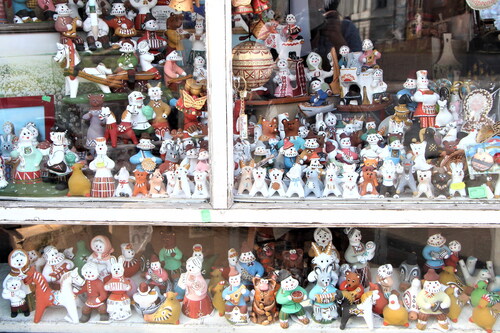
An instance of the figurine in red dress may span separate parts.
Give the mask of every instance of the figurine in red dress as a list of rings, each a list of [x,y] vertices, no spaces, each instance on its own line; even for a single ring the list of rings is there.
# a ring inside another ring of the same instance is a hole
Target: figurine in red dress
[[[79,322],[84,323],[88,321],[93,310],[95,309],[99,312],[101,321],[106,321],[110,318],[107,312],[106,302],[108,294],[104,287],[103,281],[99,279],[99,271],[97,265],[91,262],[87,262],[82,268],[81,272],[85,280],[85,282],[82,288],[78,293],[79,294],[87,293],[87,298],[82,308],[82,314]]]
[[[202,261],[197,257],[190,257],[186,263],[186,268],[187,272],[182,274],[178,283],[178,286],[186,291],[182,307],[182,312],[187,316],[191,318],[199,318],[210,315],[213,310],[213,306],[207,292],[208,288],[207,284],[201,273],[202,267]]]

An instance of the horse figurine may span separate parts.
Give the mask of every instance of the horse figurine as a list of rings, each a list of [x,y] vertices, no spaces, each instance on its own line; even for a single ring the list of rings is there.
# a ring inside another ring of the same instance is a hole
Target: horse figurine
[[[66,62],[65,68],[71,72],[81,61],[80,57],[73,44],[65,44],[57,43],[57,52],[53,59],[58,63]],[[77,96],[79,84],[81,82],[89,82],[89,81],[74,75],[68,75],[65,79],[65,95],[70,95],[70,98],[74,98]],[[107,74],[112,74],[112,71],[103,64],[101,63],[94,67],[88,67],[81,69],[82,72],[105,81]],[[111,93],[109,86],[101,83],[96,83],[103,93]]]
[[[27,273],[27,277],[23,278],[26,284],[35,284],[36,288],[35,296],[36,300],[34,323],[40,322],[46,308],[50,306],[54,306],[58,305],[63,306],[66,308],[68,314],[64,319],[73,323],[78,323],[79,321],[76,303],[76,297],[74,293],[72,284],[73,280],[72,275],[76,275],[70,271],[63,274],[60,280],[60,290],[54,290],[50,288],[46,280],[42,274],[34,269],[30,269]]]
[[[359,317],[363,317],[369,329],[373,331],[373,310],[372,308],[376,301],[380,296],[378,290],[370,291],[362,295],[361,302],[360,304],[354,304],[349,300],[348,293],[337,290],[337,301],[340,305],[341,311],[341,318],[340,329],[344,330],[349,319],[354,316]]]

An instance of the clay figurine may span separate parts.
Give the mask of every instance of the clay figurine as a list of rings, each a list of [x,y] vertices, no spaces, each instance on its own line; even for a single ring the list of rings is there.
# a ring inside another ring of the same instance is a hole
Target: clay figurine
[[[72,261],[65,258],[64,254],[60,252],[53,246],[48,246],[44,247],[43,256],[46,261],[46,264],[42,270],[42,274],[48,283],[56,285],[60,283],[61,278],[63,274],[73,269],[74,265]]]
[[[135,258],[136,253],[131,243],[122,243],[120,246],[122,255],[124,259],[123,268],[124,266],[124,277],[128,278],[133,276],[138,272],[140,268],[140,264],[139,260]]]
[[[16,318],[19,312],[23,312],[24,316],[27,317],[31,314],[26,299],[27,294],[23,289],[24,282],[22,280],[19,276],[13,276],[8,274],[4,280],[3,285],[2,298],[10,302],[11,318]]]
[[[171,112],[171,107],[166,103],[162,100],[162,96],[161,81],[155,86],[150,85],[152,84],[147,84],[148,91],[148,95],[150,99],[148,106],[152,107],[155,115],[152,121],[152,125],[155,131],[157,138],[161,140],[165,137],[165,133],[171,128],[167,119]]]
[[[416,300],[418,295],[422,289],[421,282],[419,278],[414,278],[411,282],[410,287],[404,291],[403,296],[403,306],[407,309],[408,313],[408,318],[410,321],[414,321],[418,319],[419,307]]]
[[[238,263],[241,270],[241,275],[242,283],[246,286],[250,286],[254,283],[252,281],[253,277],[262,277],[264,274],[264,268],[261,263],[257,261],[255,256],[245,241],[242,245]]]
[[[155,7],[158,1],[156,0],[146,1],[132,0],[131,2],[130,0],[130,5],[135,8],[138,12],[137,16],[135,18],[135,28],[136,30],[140,30],[142,29],[142,25],[144,24],[147,17],[153,7]]]
[[[299,286],[298,280],[294,279],[290,273],[285,270],[281,270],[278,275],[280,287],[276,295],[276,302],[281,305],[281,309],[279,313],[280,322],[280,326],[285,329],[289,327],[289,317],[293,314],[297,316],[297,318],[302,324],[307,325],[309,322],[301,302],[307,300],[308,298],[306,290]]]
[[[465,186],[466,187],[464,180],[463,182],[464,176],[463,164],[462,162],[456,163],[452,162],[451,164],[450,162],[451,174],[451,179],[449,191],[450,197],[454,197],[455,193],[458,192],[462,198],[466,196]]]
[[[176,245],[176,234],[173,232],[161,231],[160,234],[164,243],[162,248],[159,253],[159,259],[165,269],[168,273],[171,279],[174,280],[178,279],[180,275],[181,260],[183,255],[180,249]]]
[[[129,113],[131,117],[132,128],[136,136],[139,136],[143,133],[153,134],[154,129],[149,122],[154,116],[154,112],[153,108],[148,105],[144,105],[144,97],[141,92],[137,91],[132,91],[128,96],[128,104],[125,112]],[[123,114],[122,116],[122,122],[123,120]]]
[[[160,297],[159,294],[156,290],[149,287],[147,283],[142,282],[137,290],[132,297],[134,305],[137,311],[143,315],[152,313],[159,308]]]
[[[14,14],[13,23],[17,23],[19,24],[33,22],[38,22],[40,21],[36,16],[35,12],[27,6],[27,1],[25,0],[15,0],[13,1],[12,2],[12,11]]]
[[[446,245],[446,238],[439,233],[430,236],[427,240],[427,244],[422,251],[422,255],[426,261],[424,270],[432,269],[437,271],[444,267],[444,259],[446,259],[451,255],[451,251]]]
[[[23,184],[35,184],[41,182],[41,175],[40,166],[43,156],[42,152],[32,143],[35,136],[32,130],[25,126],[20,132],[18,142],[15,148],[11,151],[10,155],[13,159],[13,162],[19,160],[19,162],[14,175],[14,183]]]
[[[472,316],[469,319],[469,321],[474,323],[485,330],[489,333],[493,333],[493,327],[495,324],[498,317],[499,312],[497,307],[492,307],[493,304],[491,295],[484,295],[480,300],[478,305],[473,308]]]
[[[110,316],[110,319],[115,320],[124,320],[132,316],[130,299],[127,293],[133,287],[130,279],[124,277],[124,257],[119,255],[118,260],[112,255],[110,259],[112,277],[104,285],[104,289],[110,293],[107,300],[107,311]]]
[[[390,325],[395,326],[400,326],[409,327],[408,312],[402,305],[399,300],[397,294],[391,294],[389,297],[389,301],[388,305],[384,308],[383,315],[384,318],[383,325],[386,326]]]
[[[133,177],[135,181],[135,182],[132,194],[133,197],[139,197],[137,196],[147,197],[149,193],[149,186],[148,179],[149,173],[146,171],[142,171],[135,169],[133,172]],[[151,160],[146,160],[146,165],[151,165],[151,167],[155,167],[153,165],[154,162],[150,161]],[[151,162],[151,164],[149,163],[147,162]]]
[[[198,67],[201,62],[198,58],[200,56],[203,61],[203,66],[205,62],[206,52],[206,38],[204,22],[204,18],[198,14],[195,23],[194,32],[190,35],[189,39],[191,42],[191,50],[188,59],[187,64],[194,67],[193,74],[197,81],[203,81],[203,79],[206,79],[206,75],[201,75],[195,74],[197,66],[196,64],[198,61]]]
[[[66,44],[73,43],[77,51],[83,51],[85,48],[83,39],[77,35],[77,28],[82,26],[83,23],[79,17],[73,17],[71,9],[66,1],[56,1],[55,8],[57,15],[54,25],[55,30],[61,34],[60,41],[61,43]]]
[[[145,314],[144,317],[145,321],[153,323],[168,324],[173,324],[177,325],[181,322],[179,320],[181,312],[181,307],[180,303],[177,299],[177,293],[170,291],[166,293],[165,301],[160,305],[157,311],[151,314]]]
[[[386,264],[378,267],[377,272],[376,282],[382,287],[382,293],[383,291],[385,297],[388,299],[391,294],[393,285],[394,285],[394,280],[392,275],[393,273],[393,268],[391,264]]]
[[[85,279],[85,283],[78,293],[79,294],[86,293],[87,297],[83,306],[82,307],[82,314],[79,321],[82,323],[88,322],[92,312],[95,308],[99,313],[101,321],[109,321],[109,316],[107,312],[106,302],[108,295],[107,291],[104,288],[104,284],[99,277],[99,270],[96,264],[89,262],[84,264],[81,270],[83,278]]]
[[[421,274],[421,270],[417,263],[417,257],[415,252],[409,252],[407,259],[402,262],[399,267],[400,272],[399,277],[400,284],[399,289],[400,291],[404,291],[409,288],[414,278],[420,279]]]
[[[102,280],[108,277],[111,273],[111,255],[114,251],[109,238],[103,235],[96,235],[90,242],[90,247],[93,252],[88,258],[87,261],[88,262],[94,263],[98,270],[98,277]]]
[[[306,78],[312,83],[313,79],[318,79],[321,83],[321,90],[327,93],[330,89],[329,85],[324,80],[333,76],[333,67],[329,72],[322,70],[322,59],[320,55],[315,52],[310,52],[306,59],[306,62],[308,69],[306,73]]]
[[[417,102],[417,106],[413,116],[420,119],[420,128],[435,127],[436,109],[436,104],[439,99],[439,95],[431,90],[429,88],[429,81],[427,77],[427,70],[421,70],[417,72],[417,90],[413,97],[413,101]]]
[[[169,87],[172,82],[176,79],[182,76],[186,76],[186,72],[182,68],[178,66],[176,62],[182,61],[182,57],[178,53],[177,51],[172,51],[167,55],[164,67],[164,80],[165,86]]]
[[[96,138],[96,144],[95,148],[96,152],[96,156],[93,161],[89,164],[89,168],[95,172],[95,176],[93,181],[91,195],[93,197],[113,197],[115,190],[115,183],[111,171],[115,167],[115,162],[107,156],[107,149],[106,140],[104,137]]]
[[[446,314],[448,311],[451,302],[449,296],[442,290],[440,282],[438,280],[438,276],[434,270],[435,269],[429,269],[424,278],[423,288],[417,295],[416,301],[419,308],[417,328],[421,330],[425,330],[430,317],[436,317],[439,325],[443,330],[449,330],[449,325]]]
[[[279,319],[278,318],[278,311],[276,303],[276,294],[275,296],[276,281],[272,279],[264,279],[256,277],[252,278],[255,293],[253,299],[251,317],[252,322],[263,325],[268,325]]]
[[[147,13],[141,28],[144,30],[142,37],[138,39],[138,44],[141,44],[141,42],[145,41],[149,47],[149,51],[153,56],[153,62],[157,63],[164,60],[164,56],[162,52],[167,44],[167,40],[159,35],[158,31],[159,29],[158,21],[156,19],[151,13]]]
[[[122,0],[114,0],[112,4],[110,15],[113,17],[105,21],[109,28],[114,29],[111,39],[112,42],[117,42],[123,39],[129,38],[133,37],[137,35],[137,31],[134,26],[134,23],[127,16],[127,10]]]
[[[167,19],[167,29],[165,33],[167,40],[167,55],[172,51],[177,51],[181,59],[183,58],[182,53],[184,49],[183,40],[189,38],[190,34],[183,30],[182,28],[184,16],[182,12],[175,10],[170,13],[170,15]]]
[[[313,305],[313,317],[314,321],[324,324],[329,324],[338,317],[336,299],[336,294],[337,290],[331,278],[333,266],[328,266],[325,270],[318,266],[313,269],[316,273],[316,285],[309,291],[309,298]]]
[[[233,324],[246,324],[248,321],[248,307],[247,303],[250,299],[250,292],[241,281],[241,274],[232,266],[229,275],[229,285],[222,291],[222,296],[225,301],[225,316],[228,321]]]
[[[346,262],[351,265],[356,266],[356,272],[360,273],[362,285],[366,287],[368,286],[368,282],[371,280],[371,276],[369,268],[369,260],[373,259],[375,254],[376,246],[374,242],[367,242],[365,246],[361,241],[361,233],[358,229],[352,228],[347,228],[343,231],[346,233],[349,240],[349,245],[344,254]]]
[[[68,191],[67,196],[81,196],[90,197],[91,193],[91,189],[92,185],[90,181],[84,174],[82,171],[84,164],[82,163],[75,163],[72,167],[73,172],[68,180]]]
[[[327,104],[326,98],[327,99],[328,98],[328,94],[323,90],[321,88],[321,81],[319,80],[312,80],[310,86],[311,90],[313,94],[310,99],[309,102],[312,106],[321,106]]]
[[[162,295],[163,294],[168,291],[172,291],[172,285],[169,278],[167,271],[162,267],[158,257],[154,253],[150,260],[150,266],[145,276],[150,287],[158,287]]]
[[[368,329],[373,330],[373,306],[376,301],[380,296],[378,294],[379,290],[369,291],[363,294],[360,300],[360,304],[352,303],[352,298],[343,292],[338,291],[338,301],[340,305],[341,311],[340,317],[341,317],[340,329],[343,330],[345,329],[348,321],[351,317],[362,317],[366,323],[368,327]]]
[[[106,49],[110,47],[109,39],[108,35],[109,31],[109,27],[103,19],[99,17],[102,13],[101,7],[99,2],[94,2],[95,10],[95,14],[91,8],[91,1],[86,3],[86,7],[85,11],[88,16],[86,20],[83,23],[83,29],[87,34],[87,43],[90,50],[93,51],[97,50],[99,48],[104,48]]]
[[[461,250],[461,243],[456,240],[454,240],[449,242],[448,247],[449,248],[451,252],[450,256],[446,259],[444,261],[445,266],[450,266],[454,268],[455,270],[457,267],[457,265],[460,259],[459,254]]]
[[[89,122],[89,126],[87,132],[86,143],[86,147],[93,151],[96,144],[96,138],[104,136],[104,130],[105,120],[100,118],[99,116],[102,110],[104,102],[104,94],[89,94],[88,96],[90,108],[89,111],[82,116],[82,119]]]
[[[288,65],[288,61],[285,59],[278,59],[276,65],[278,69],[277,73],[273,79],[273,81],[277,86],[274,93],[275,97],[293,97],[293,91],[294,87],[292,86],[291,81],[294,81],[296,77],[290,71]]]
[[[117,197],[131,197],[132,195],[132,189],[130,185],[130,181],[132,178],[129,172],[125,166],[124,165],[114,177],[118,182],[115,189],[114,196]]]
[[[187,317],[196,319],[210,315],[213,311],[213,307],[207,292],[207,284],[201,273],[202,267],[202,263],[200,259],[196,257],[190,257],[186,262],[186,273],[182,273],[178,283],[178,286],[186,292],[184,298],[182,306],[182,311]]]
[[[363,53],[360,55],[359,60],[363,65],[362,68],[365,72],[367,69],[374,68],[378,68],[377,62],[381,57],[381,53],[375,49],[374,48],[373,42],[369,39],[365,39],[362,43],[362,47]]]
[[[158,165],[162,163],[161,158],[157,157],[152,154],[152,151],[155,147],[147,133],[142,134],[138,144],[136,146],[139,150],[139,152],[129,158],[130,163],[135,164],[136,170],[141,171],[146,171],[150,173],[155,169],[157,164]]]

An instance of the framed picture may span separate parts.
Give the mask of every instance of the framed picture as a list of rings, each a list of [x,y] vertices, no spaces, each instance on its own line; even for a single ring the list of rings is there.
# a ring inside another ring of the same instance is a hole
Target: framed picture
[[[21,129],[29,122],[35,123],[40,133],[40,140],[42,141],[48,139],[49,137],[50,128],[54,125],[55,120],[54,101],[54,96],[29,96],[27,97],[22,97],[0,98],[0,126],[7,121],[13,122],[16,134],[17,136]]]

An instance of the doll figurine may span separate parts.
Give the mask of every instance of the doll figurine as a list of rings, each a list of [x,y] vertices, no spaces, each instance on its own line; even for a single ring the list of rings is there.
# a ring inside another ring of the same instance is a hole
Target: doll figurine
[[[26,318],[31,314],[26,299],[27,294],[22,287],[24,284],[21,278],[9,275],[7,275],[3,283],[2,298],[10,302],[11,318],[17,317],[18,313],[22,311]]]
[[[150,14],[150,10],[157,5],[157,0],[146,1],[136,0],[131,0],[130,5],[135,8],[138,12],[137,16],[135,18],[135,29],[137,30],[141,30],[146,19],[148,14]]]
[[[186,76],[186,72],[182,68],[177,65],[176,61],[182,61],[182,58],[177,51],[173,50],[167,55],[164,67],[164,82],[167,87],[170,85],[172,80],[178,78],[182,76]]]
[[[205,59],[201,56],[196,56],[193,62],[193,76],[197,83],[204,84],[206,84],[207,76],[207,71],[205,67],[206,63]]]
[[[12,11],[14,14],[13,23],[21,23],[38,22],[40,21],[36,16],[35,12],[27,6],[27,1],[25,0],[13,0],[12,3]]]
[[[252,278],[254,289],[254,294],[252,306],[251,318],[252,322],[263,325],[268,325],[279,319],[278,318],[278,311],[276,303],[276,299],[275,290],[277,282],[272,279],[264,279],[256,277]]]
[[[136,252],[135,252],[131,243],[122,243],[120,246],[122,255],[124,259],[124,264],[123,262],[124,270],[124,276],[128,278],[133,276],[139,271],[140,267],[140,262],[139,260],[135,258]]]
[[[380,68],[377,64],[377,59],[378,61],[381,57],[381,53],[375,49],[374,48],[373,42],[369,39],[365,39],[362,43],[362,49],[363,53],[359,56],[359,61],[363,64],[362,69],[364,71],[371,68]]]
[[[424,271],[431,269],[438,271],[444,267],[444,260],[450,257],[451,253],[450,249],[446,245],[446,238],[439,233],[432,235],[427,239],[427,244],[422,251],[422,255],[426,261],[424,268]]]
[[[285,32],[286,37],[289,42],[294,40],[303,39],[303,37],[299,35],[302,30],[296,23],[297,21],[295,15],[291,14],[288,14],[285,19],[286,23]],[[296,55],[297,57],[301,55]]]
[[[155,135],[161,140],[164,136],[167,131],[170,127],[167,117],[171,114],[171,109],[170,105],[162,100],[162,96],[161,81],[155,86],[150,85],[152,84],[147,84],[148,91],[148,95],[150,98],[150,102],[147,104],[154,110],[154,117],[152,121],[152,126],[155,131]]]
[[[444,266],[450,266],[454,268],[455,270],[457,267],[457,265],[460,259],[459,254],[461,250],[461,243],[455,240],[449,242],[448,247],[450,249],[451,253],[449,257],[444,260]]]
[[[414,71],[410,71],[404,84],[403,85],[403,89],[402,89],[397,92],[397,96],[398,100],[404,95],[408,95],[410,101],[407,105],[408,110],[412,113],[416,110],[417,103],[412,100],[413,97],[416,91],[417,86],[416,77],[416,72]]]
[[[142,25],[142,29],[144,30],[142,37],[138,39],[138,44],[144,41],[148,44],[149,48],[149,52],[154,56],[154,63],[157,63],[165,59],[162,51],[163,51],[167,44],[167,40],[159,36],[157,31],[159,30],[158,22],[154,16],[148,12]]]
[[[307,300],[308,296],[306,290],[299,286],[298,280],[294,279],[290,273],[285,270],[281,270],[278,275],[279,281],[281,286],[277,293],[276,298],[277,303],[282,305],[279,314],[280,322],[280,326],[285,329],[289,327],[289,317],[293,314],[297,316],[297,318],[302,324],[307,325],[309,322],[301,302]]]
[[[306,57],[306,62],[308,69],[306,73],[306,77],[312,84],[312,80],[317,79],[321,82],[321,90],[327,92],[328,92],[330,88],[328,84],[324,80],[333,76],[333,67],[329,72],[322,70],[322,58],[318,53],[312,52]]]
[[[110,316],[110,319],[115,320],[124,320],[132,316],[130,299],[127,293],[132,287],[130,279],[124,277],[124,269],[123,265],[124,261],[124,256],[119,256],[118,260],[112,255],[110,259],[112,277],[104,285],[104,289],[110,293],[107,302],[107,311]]]
[[[248,308],[247,303],[250,299],[250,292],[241,281],[241,274],[232,266],[229,275],[229,285],[222,291],[222,296],[225,301],[225,316],[228,321],[233,324],[246,324],[248,321]]]
[[[337,289],[332,282],[332,272],[333,266],[328,266],[325,270],[318,266],[314,268],[316,275],[316,285],[309,291],[309,298],[313,305],[313,320],[322,324],[329,324],[338,317],[336,298]]]
[[[73,269],[75,264],[70,260],[65,258],[64,254],[60,252],[53,246],[48,246],[44,247],[43,256],[46,261],[46,263],[42,271],[42,275],[45,277],[46,281],[50,284],[59,284],[63,274]]]
[[[89,164],[89,168],[95,172],[95,176],[93,180],[92,187],[91,196],[104,198],[109,197],[113,197],[115,190],[115,184],[114,179],[111,172],[116,163],[107,156],[107,149],[106,140],[104,137],[96,138],[96,144],[95,148],[96,152],[96,156],[93,161]]]
[[[291,82],[295,80],[296,76],[291,73],[288,64],[288,60],[279,58],[277,61],[276,65],[278,69],[277,73],[273,79],[273,81],[277,86],[274,93],[275,97],[293,97],[293,91],[294,87],[293,87]]]
[[[344,45],[340,47],[339,51],[340,57],[339,62],[338,64],[340,68],[347,68],[347,64],[348,62],[347,57],[350,52],[350,48],[346,45]]]
[[[420,70],[416,72],[417,76],[417,81],[416,85],[417,89],[413,97],[413,101],[418,103],[413,116],[420,119],[420,128],[435,127],[436,109],[436,104],[439,99],[439,94],[436,93],[429,89],[429,83],[426,70]]]
[[[200,16],[197,16],[195,27],[195,32],[190,35],[189,39],[192,44],[191,51],[189,55],[187,63],[194,67],[196,57],[200,57],[205,61],[206,48],[205,44],[206,38],[204,23],[204,18]]]
[[[328,96],[326,92],[325,91],[321,89],[321,81],[319,80],[313,80],[310,85],[312,92],[313,90],[313,94],[311,97],[309,101],[310,104],[314,106],[319,106],[327,104],[326,100]]]
[[[77,35],[77,28],[82,27],[82,23],[81,18],[72,16],[72,12],[67,2],[63,0],[56,0],[55,9],[57,16],[54,25],[55,30],[61,34],[60,39],[61,44],[68,44],[72,42],[75,46],[77,51],[83,51],[85,48],[83,39]]]
[[[150,260],[150,267],[149,267],[145,277],[146,277],[148,284],[151,288],[158,287],[162,295],[163,294],[168,291],[172,291],[172,287],[167,271],[162,267],[158,257],[153,253]]]
[[[349,245],[345,252],[344,256],[347,263],[348,263],[352,266],[356,266],[356,271],[361,277],[361,282],[364,287],[367,287],[369,282],[371,281],[371,277],[369,265],[369,260],[373,259],[375,254],[376,246],[374,242],[367,242],[365,246],[361,241],[362,237],[360,230],[355,228],[347,228],[344,230],[349,240]]]
[[[100,280],[105,280],[111,273],[111,255],[114,251],[114,250],[110,241],[109,238],[103,235],[98,235],[93,238],[90,242],[90,247],[93,252],[87,259],[87,263],[93,263],[98,270],[98,276]]]
[[[104,136],[105,128],[105,119],[100,119],[99,115],[101,114],[104,102],[104,94],[89,94],[88,96],[90,108],[89,111],[82,116],[83,120],[90,122],[87,132],[86,147],[92,151],[96,145],[96,138]]]
[[[32,130],[25,126],[20,132],[18,141],[15,149],[11,151],[10,155],[14,161],[20,160],[14,175],[14,183],[23,184],[35,184],[41,182],[41,175],[40,166],[43,156],[42,152],[33,144],[33,139],[35,135]]]
[[[91,1],[86,2],[86,9],[85,11],[88,16],[86,20],[83,23],[83,29],[87,34],[87,43],[90,50],[93,51],[97,50],[97,48],[104,48],[106,49],[110,47],[109,39],[108,35],[109,31],[109,27],[103,19],[99,17],[102,13],[101,7],[99,2],[95,2],[95,13],[91,13]],[[97,17],[92,16],[96,15]]]
[[[338,251],[333,244],[333,236],[331,232],[328,228],[316,228],[313,234],[314,242],[312,242],[311,247],[308,252],[309,257],[317,257],[320,253],[324,253],[327,249],[333,251],[337,259],[335,264],[338,264],[340,256]]]
[[[156,165],[162,162],[161,158],[154,156],[151,151],[156,147],[152,142],[147,133],[144,133],[136,146],[139,150],[139,152],[129,158],[130,163],[135,164],[136,170],[143,171],[152,172],[154,169],[142,162],[146,160],[150,160]],[[148,169],[143,169],[146,167]]]
[[[378,267],[377,272],[376,282],[382,287],[382,291],[387,299],[390,295],[391,294],[394,283],[393,274],[393,268],[391,264],[386,264]]]
[[[435,316],[441,329],[448,330],[449,326],[446,314],[449,310],[451,302],[449,296],[442,290],[442,286],[438,280],[438,276],[433,269],[429,269],[429,271],[425,274],[424,279],[423,288],[417,295],[416,301],[419,308],[417,327],[420,330],[426,330],[428,319]]]
[[[136,47],[137,49],[137,44],[135,40],[131,39],[125,39],[118,43],[120,47],[119,51],[122,52],[120,56],[117,60],[117,67],[115,70],[116,73],[124,72],[128,73],[129,77],[135,75],[135,69],[137,66],[139,61],[135,53]]]
[[[262,277],[264,274],[264,268],[261,263],[257,261],[255,256],[250,248],[246,242],[243,242],[241,249],[241,253],[239,259],[239,265],[241,269],[241,275],[242,283],[246,286],[251,286],[253,277]]]
[[[122,0],[114,0],[112,6],[110,14],[113,17],[105,21],[108,26],[114,30],[111,39],[112,42],[117,42],[123,39],[130,38],[136,36],[137,32],[132,21],[127,17],[127,10]]]
[[[164,244],[162,248],[159,253],[159,259],[163,264],[164,269],[167,271],[171,279],[174,281],[178,279],[180,275],[181,260],[183,255],[180,249],[176,245],[176,234],[173,232],[161,231],[160,234],[162,237]]]
[[[182,53],[184,49],[183,40],[190,37],[189,33],[185,32],[182,28],[184,16],[182,12],[174,10],[170,14],[170,15],[167,19],[167,29],[165,32],[167,39],[167,54],[176,50],[182,62],[183,57]]]
[[[84,323],[89,321],[92,312],[95,308],[99,313],[100,317],[100,321],[108,321],[109,317],[107,310],[106,301],[108,297],[108,293],[104,288],[104,283],[99,277],[100,273],[97,265],[92,262],[88,262],[81,268],[81,274],[86,281],[78,293],[79,294],[87,293],[87,297],[82,308],[82,312],[79,322]]]
[[[180,288],[185,290],[184,300],[182,306],[182,311],[187,317],[196,319],[210,315],[213,310],[213,306],[208,295],[207,290],[208,289],[207,284],[201,273],[202,267],[202,263],[200,259],[196,257],[190,257],[186,262],[186,273],[182,273],[178,284]]]

